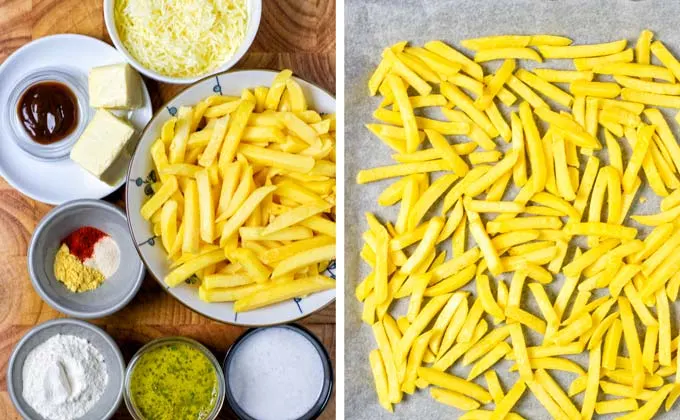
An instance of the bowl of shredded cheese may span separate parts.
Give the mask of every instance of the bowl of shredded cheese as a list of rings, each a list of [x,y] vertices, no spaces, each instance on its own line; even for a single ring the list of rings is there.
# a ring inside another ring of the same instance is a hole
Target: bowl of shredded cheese
[[[262,6],[261,0],[104,0],[104,14],[107,30],[115,46],[137,70],[148,77],[162,82],[178,84],[189,84],[210,75],[228,70],[238,62],[252,44],[259,26]]]

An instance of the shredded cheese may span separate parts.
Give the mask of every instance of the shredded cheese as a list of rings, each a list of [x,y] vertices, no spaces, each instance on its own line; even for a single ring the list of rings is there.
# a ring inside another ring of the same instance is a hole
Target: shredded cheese
[[[244,40],[248,19],[246,0],[117,0],[115,4],[115,18],[118,34],[127,51],[143,66],[166,76],[177,77],[193,77],[207,73],[231,58]]]

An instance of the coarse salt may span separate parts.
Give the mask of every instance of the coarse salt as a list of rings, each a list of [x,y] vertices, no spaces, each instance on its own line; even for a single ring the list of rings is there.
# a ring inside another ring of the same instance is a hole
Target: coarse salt
[[[295,420],[310,411],[319,398],[324,382],[324,367],[320,354],[311,342],[301,334],[287,328],[275,327],[261,330],[247,337],[235,351],[227,373],[227,379],[237,404],[250,416],[259,420]]]

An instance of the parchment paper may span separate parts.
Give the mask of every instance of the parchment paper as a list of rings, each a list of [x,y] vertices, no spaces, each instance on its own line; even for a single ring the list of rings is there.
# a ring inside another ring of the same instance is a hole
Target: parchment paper
[[[367,353],[376,347],[370,327],[360,321],[362,304],[354,297],[354,287],[371,271],[358,255],[362,245],[361,233],[367,229],[364,212],[375,212],[383,220],[396,220],[398,205],[381,209],[376,203],[377,195],[395,180],[388,180],[360,186],[354,182],[359,169],[392,164],[391,151],[365,128],[364,124],[374,122],[371,115],[381,99],[367,96],[367,80],[379,62],[382,49],[398,41],[407,40],[419,46],[430,40],[439,39],[459,48],[461,39],[490,35],[547,33],[569,36],[576,44],[606,42],[626,37],[633,48],[641,30],[650,28],[678,58],[680,51],[680,0],[606,1],[571,0],[555,1],[505,0],[501,1],[345,0],[346,54],[345,58],[346,184],[346,242],[345,367],[345,411],[347,419],[375,419],[379,418],[422,419],[457,418],[462,412],[433,401],[426,390],[417,391],[414,396],[405,395],[402,403],[395,406],[395,415],[390,415],[378,405]],[[548,414],[528,390],[514,410],[528,419],[550,419]],[[640,195],[649,199],[643,204],[636,199],[629,214],[658,213],[659,199],[647,187]],[[507,373],[510,363],[503,362],[494,366],[506,393],[518,377],[516,373]],[[576,375],[550,370],[551,375],[566,389]],[[552,60],[539,66],[573,68],[570,60]],[[665,413],[662,409],[656,418],[665,419],[680,418],[680,408],[677,403],[672,413]],[[563,281],[560,277],[548,287],[548,294],[553,301]],[[459,360],[450,372],[466,378],[470,367],[462,368]],[[680,135],[672,110],[665,110],[665,114],[676,135]],[[674,338],[677,334],[678,305],[671,308]],[[525,290],[523,306],[539,314]],[[587,369],[587,353],[571,359]],[[396,315],[404,314],[406,299],[391,312]],[[528,345],[540,344],[536,336],[530,336]],[[625,163],[628,152],[626,142],[622,141]],[[579,409],[583,398],[582,392],[575,399]],[[510,200],[516,193],[511,191],[505,197]],[[475,381],[486,386],[485,380],[481,377]],[[600,154],[603,164],[607,162],[606,154]],[[499,276],[509,284],[509,275]],[[450,252],[450,240],[444,248]],[[640,227],[630,220],[627,225]],[[492,409],[492,404],[481,408]],[[464,290],[474,290],[470,285]]]

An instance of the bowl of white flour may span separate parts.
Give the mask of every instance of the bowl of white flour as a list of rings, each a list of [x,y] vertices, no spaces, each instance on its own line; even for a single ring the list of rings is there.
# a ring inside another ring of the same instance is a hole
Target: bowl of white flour
[[[105,420],[111,418],[118,408],[122,400],[123,383],[125,364],[118,346],[108,334],[94,325],[76,319],[58,319],[49,321],[32,328],[16,345],[10,358],[7,376],[7,385],[11,400],[21,417],[36,420]]]

